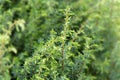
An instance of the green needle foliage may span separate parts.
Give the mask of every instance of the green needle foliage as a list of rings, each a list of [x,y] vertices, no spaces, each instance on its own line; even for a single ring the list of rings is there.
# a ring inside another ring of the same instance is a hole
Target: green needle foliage
[[[120,4],[119,0],[100,0],[102,1],[96,0],[0,0],[0,80],[120,80],[120,67],[119,54],[120,50],[119,46],[120,32],[119,34],[120,26],[119,28],[120,22],[120,15],[119,17]]]

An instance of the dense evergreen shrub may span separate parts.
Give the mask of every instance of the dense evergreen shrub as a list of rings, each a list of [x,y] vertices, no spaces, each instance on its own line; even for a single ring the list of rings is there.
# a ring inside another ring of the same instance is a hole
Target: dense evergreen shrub
[[[120,23],[119,16],[119,9],[120,5],[119,1],[115,0],[100,0],[102,1],[96,0],[59,0],[0,0],[0,80],[120,80],[119,69],[119,41],[120,37],[119,32],[120,28],[119,27]]]

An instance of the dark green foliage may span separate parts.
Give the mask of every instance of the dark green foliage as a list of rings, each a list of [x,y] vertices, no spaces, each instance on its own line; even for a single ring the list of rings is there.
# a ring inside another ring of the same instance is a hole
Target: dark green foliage
[[[119,61],[119,43],[120,36],[119,29],[120,22],[119,18],[119,12],[120,2],[116,0],[100,0],[102,1],[96,0],[0,0],[0,80],[120,80],[119,70],[120,66]]]

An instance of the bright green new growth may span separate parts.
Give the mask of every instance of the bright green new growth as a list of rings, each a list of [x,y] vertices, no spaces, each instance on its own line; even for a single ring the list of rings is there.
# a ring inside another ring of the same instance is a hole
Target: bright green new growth
[[[17,51],[15,47],[11,44],[10,43],[11,40],[10,37],[14,28],[16,28],[18,31],[19,26],[21,29],[22,30],[24,30],[24,22],[25,24],[24,20],[17,20],[15,21],[14,22],[14,23],[9,22],[7,25],[8,26],[7,29],[3,27],[2,28],[1,27],[2,31],[0,34],[0,74],[3,76],[0,76],[0,79],[9,79],[10,77],[10,75],[8,75],[9,73],[8,69],[11,68],[12,64],[10,65],[5,65],[9,63],[6,62],[9,62],[9,59],[3,56],[6,55],[10,52],[18,53],[17,52]]]

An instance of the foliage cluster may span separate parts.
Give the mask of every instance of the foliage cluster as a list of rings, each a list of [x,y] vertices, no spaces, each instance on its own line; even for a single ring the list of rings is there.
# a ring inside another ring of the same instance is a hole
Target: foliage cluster
[[[119,32],[120,28],[119,12],[120,2],[116,0],[100,0],[102,1],[96,0],[0,0],[0,80],[120,80],[120,67],[119,56],[120,48],[119,44],[120,34]]]

